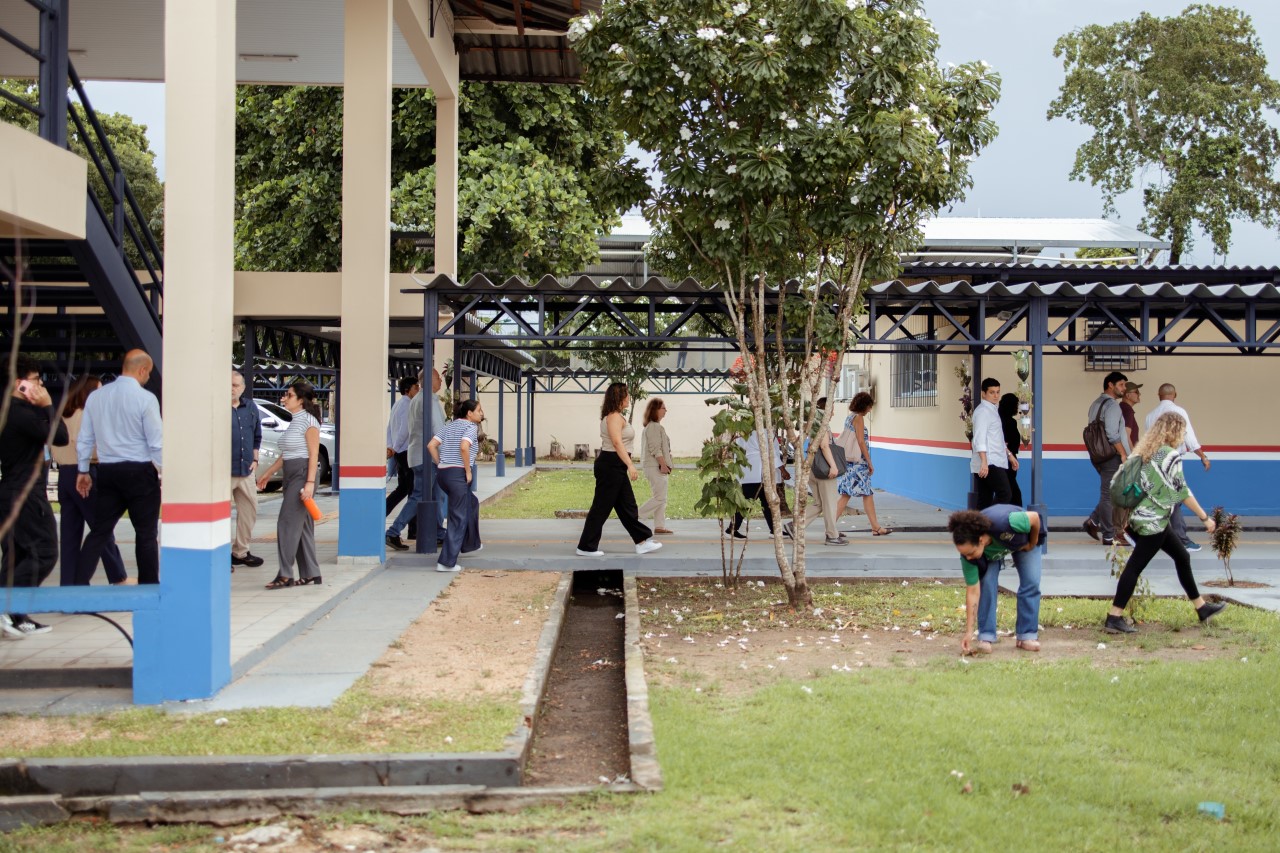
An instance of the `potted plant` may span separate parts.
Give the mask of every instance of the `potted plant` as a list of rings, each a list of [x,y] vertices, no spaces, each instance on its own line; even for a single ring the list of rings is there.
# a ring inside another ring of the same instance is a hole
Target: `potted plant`
[[[1234,586],[1234,580],[1230,567],[1230,558],[1238,543],[1239,536],[1243,529],[1237,514],[1227,513],[1222,506],[1215,506],[1212,512],[1212,517],[1215,523],[1215,529],[1211,537],[1211,544],[1215,553],[1223,563],[1227,576],[1227,586]]]

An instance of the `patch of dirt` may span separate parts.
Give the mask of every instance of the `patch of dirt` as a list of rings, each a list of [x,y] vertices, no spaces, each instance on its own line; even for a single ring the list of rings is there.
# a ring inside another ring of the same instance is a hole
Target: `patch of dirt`
[[[1213,580],[1198,582],[1203,586],[1228,589],[1233,588],[1244,588],[1249,589],[1270,588],[1270,584],[1258,582],[1239,580],[1231,583],[1224,579],[1217,579]]]
[[[620,571],[577,571],[559,646],[550,668],[543,707],[535,726],[529,762],[526,766],[525,781],[526,786],[592,784],[614,781],[630,774],[624,659],[623,602]]]
[[[81,742],[91,735],[87,728],[76,721],[64,718],[42,717],[29,717],[13,714],[4,716],[3,732],[0,736],[0,754],[7,756],[17,756],[48,747]]]
[[[871,614],[843,614],[832,628],[830,614],[818,619],[783,607],[744,609],[740,601],[736,616],[752,615],[749,620],[723,620],[716,630],[690,630],[683,624],[691,619],[680,614],[691,612],[689,586],[705,595],[707,581],[665,578],[660,581],[639,580],[646,676],[650,685],[715,690],[731,694],[747,694],[778,680],[816,677],[823,674],[846,674],[877,667],[920,668],[943,659],[961,658],[960,641],[964,623],[962,608],[958,620],[941,619],[942,627],[931,623],[889,624]],[[1085,658],[1101,667],[1130,665],[1137,656],[1144,660],[1204,660],[1237,655],[1225,638],[1210,637],[1198,632],[1174,632],[1162,625],[1145,623],[1135,637],[1114,637],[1103,633],[1098,625],[1041,628],[1042,651],[1034,653],[1016,649],[1012,632],[1002,632],[992,655],[967,658],[975,666],[987,661],[1025,660],[1033,663]],[[1013,607],[1014,597],[1001,595],[1000,608]],[[780,587],[771,580],[769,598],[776,598]],[[1052,606],[1053,599],[1043,599],[1042,608]],[[828,584],[810,581],[815,588]]]
[[[536,648],[559,577],[556,573],[481,571],[463,571],[456,579],[373,665],[365,682],[373,694],[381,696],[419,695],[461,700],[478,695],[509,695],[520,691],[533,663]]]

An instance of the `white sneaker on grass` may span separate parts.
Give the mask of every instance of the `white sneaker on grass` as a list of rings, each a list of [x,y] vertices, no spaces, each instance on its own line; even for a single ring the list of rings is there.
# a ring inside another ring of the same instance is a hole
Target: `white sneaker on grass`
[[[652,538],[639,543],[635,547],[635,552],[639,555],[647,554],[658,550],[662,547],[662,543]]]
[[[579,556],[590,557],[601,557],[605,555],[605,551],[599,550],[590,551],[579,548],[577,548],[575,553]]]

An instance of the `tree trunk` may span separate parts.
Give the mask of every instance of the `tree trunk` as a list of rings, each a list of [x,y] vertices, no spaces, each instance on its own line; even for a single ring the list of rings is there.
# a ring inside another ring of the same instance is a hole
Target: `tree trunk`
[[[813,603],[812,592],[805,576],[800,576],[795,579],[794,585],[787,587],[789,605],[798,610],[802,609],[807,610],[812,609]]]

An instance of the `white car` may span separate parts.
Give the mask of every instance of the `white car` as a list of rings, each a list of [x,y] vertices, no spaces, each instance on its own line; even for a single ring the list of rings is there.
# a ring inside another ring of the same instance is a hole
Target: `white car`
[[[278,443],[280,436],[287,430],[292,418],[292,414],[278,404],[266,400],[254,398],[260,414],[262,431],[262,443],[260,448],[259,465],[264,469],[274,463],[279,456]],[[331,475],[331,460],[334,454],[336,439],[335,427],[330,423],[323,423],[320,428],[320,438],[319,457],[317,467],[317,483],[329,480]],[[282,472],[278,471],[267,484],[264,491],[277,491],[282,486]]]

